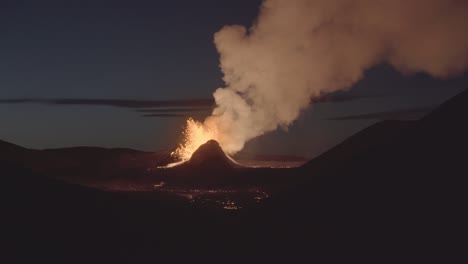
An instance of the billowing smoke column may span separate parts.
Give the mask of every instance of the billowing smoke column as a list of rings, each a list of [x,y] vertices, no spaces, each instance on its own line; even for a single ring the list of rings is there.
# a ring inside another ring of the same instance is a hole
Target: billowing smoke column
[[[249,29],[239,25],[227,26],[215,34],[215,43],[220,56],[220,64],[227,87],[217,89],[214,94],[217,106],[212,115],[205,120],[204,126],[212,130],[217,130],[215,134],[224,151],[231,154],[241,150],[247,141],[270,131],[290,125],[309,104],[312,98],[328,93],[348,88],[363,77],[363,72],[372,66],[381,63],[387,63],[404,73],[424,72],[442,78],[466,71],[468,64],[468,1],[464,0],[265,0],[255,24]]]

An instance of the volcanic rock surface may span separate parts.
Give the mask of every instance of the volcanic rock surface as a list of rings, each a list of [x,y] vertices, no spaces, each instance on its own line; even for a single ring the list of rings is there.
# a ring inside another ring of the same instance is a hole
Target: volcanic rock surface
[[[235,164],[231,159],[229,159],[222,149],[217,141],[213,140],[209,140],[204,144],[199,147],[193,154],[191,158],[188,163],[190,166],[202,169],[222,169],[238,167],[239,165]]]
[[[223,151],[217,141],[213,140],[209,140],[198,148],[193,154],[190,160],[170,170],[163,171],[169,176],[165,180],[166,186],[175,186],[178,188],[184,187],[185,188],[217,188],[231,186],[239,176],[236,172],[236,167],[242,167],[231,160]]]

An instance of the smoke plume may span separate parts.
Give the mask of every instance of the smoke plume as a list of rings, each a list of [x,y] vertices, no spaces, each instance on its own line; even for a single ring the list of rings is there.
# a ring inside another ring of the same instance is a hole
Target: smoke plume
[[[264,0],[259,16],[253,26],[248,29],[240,25],[226,26],[215,34],[214,41],[220,56],[220,64],[226,86],[215,91],[214,96],[217,106],[210,117],[203,124],[210,129],[216,130],[217,138],[225,152],[232,154],[240,150],[248,140],[280,127],[287,128],[310,103],[313,98],[339,90],[347,89],[363,77],[364,71],[376,64],[388,63],[404,74],[425,72],[439,79],[461,73],[468,68],[468,1],[464,0]]]

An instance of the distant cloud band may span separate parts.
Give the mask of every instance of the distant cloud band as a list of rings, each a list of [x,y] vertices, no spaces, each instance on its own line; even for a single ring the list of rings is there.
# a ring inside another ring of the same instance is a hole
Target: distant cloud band
[[[140,109],[136,110],[137,112],[146,113],[164,113],[173,112],[177,113],[186,112],[204,112],[211,111],[212,109],[212,107],[201,107],[199,108],[167,108],[147,109]]]
[[[58,98],[54,99],[34,98],[8,98],[6,99],[0,99],[0,104],[38,104],[56,106],[67,106],[71,105],[92,106],[104,106],[124,108],[131,108],[142,114],[141,117],[187,117],[193,115],[208,114],[215,106],[214,99],[210,98],[185,99],[171,100],[137,100],[115,99],[89,98]],[[377,97],[378,96],[358,95],[353,95],[348,93],[338,92],[340,93],[327,94],[311,100],[311,104],[329,102],[346,102],[361,99]]]
[[[384,120],[399,120],[418,119],[431,111],[436,107],[421,107],[415,108],[402,109],[380,112],[368,113],[364,114],[352,115],[341,116],[329,118],[326,118],[326,120],[340,121],[347,120],[367,120],[371,119]]]
[[[185,114],[169,113],[163,113],[159,114],[146,114],[141,116],[144,117],[171,117],[169,118],[176,117],[184,117],[186,118],[190,116],[190,114],[186,113]]]
[[[72,99],[68,98],[58,99],[43,99],[21,98],[16,98],[14,99],[0,99],[0,104],[19,104],[30,103],[52,105],[100,105],[116,107],[133,108],[140,108],[163,107],[209,107],[214,105],[214,99],[196,99],[174,100],[133,100],[111,99]]]

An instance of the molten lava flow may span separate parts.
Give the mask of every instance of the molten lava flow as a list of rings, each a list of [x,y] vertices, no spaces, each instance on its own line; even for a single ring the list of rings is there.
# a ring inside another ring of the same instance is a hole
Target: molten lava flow
[[[190,159],[195,151],[203,144],[212,139],[217,139],[218,137],[217,129],[212,127],[208,127],[207,125],[189,118],[187,121],[185,131],[184,129],[183,136],[184,136],[183,141],[175,151],[170,154],[176,157],[182,161],[186,161]]]

